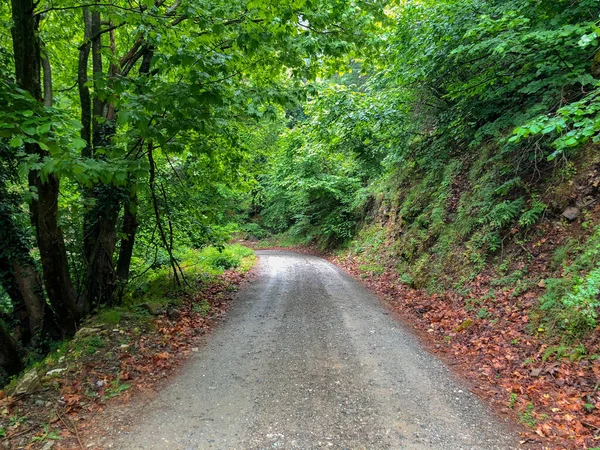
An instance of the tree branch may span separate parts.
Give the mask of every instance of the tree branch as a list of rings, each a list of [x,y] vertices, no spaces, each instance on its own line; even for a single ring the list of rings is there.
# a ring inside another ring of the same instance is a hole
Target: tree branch
[[[153,157],[153,152],[154,148],[152,142],[148,142],[148,159],[150,172],[149,175],[149,184],[155,215],[156,222],[162,242],[169,255],[170,262],[176,284],[180,287],[181,285],[177,269],[182,270],[178,266],[177,262],[172,253],[172,245],[170,246],[161,221],[158,197],[156,191],[156,164]]]
[[[122,22],[117,25],[113,25],[105,29],[99,31],[94,34],[85,40],[77,49],[82,50],[85,46],[89,46],[92,42],[93,41],[97,39],[102,35],[109,32],[113,31],[125,25],[126,23],[127,22]]]

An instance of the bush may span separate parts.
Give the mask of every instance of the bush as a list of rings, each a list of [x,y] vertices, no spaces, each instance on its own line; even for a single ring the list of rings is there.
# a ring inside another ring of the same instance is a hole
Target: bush
[[[547,312],[546,321],[551,331],[560,333],[565,331],[571,336],[578,336],[592,330],[597,326],[598,310],[600,303],[598,297],[600,293],[600,226],[594,232],[583,246],[586,250],[575,259],[572,264],[566,267],[562,278],[553,278],[545,280],[546,292],[541,300],[540,309]],[[564,261],[564,257],[560,254],[560,261]]]
[[[262,239],[268,236],[270,233],[258,224],[259,223],[252,222],[244,224],[240,226],[240,230],[245,236],[246,240],[247,239],[254,237],[258,239]]]

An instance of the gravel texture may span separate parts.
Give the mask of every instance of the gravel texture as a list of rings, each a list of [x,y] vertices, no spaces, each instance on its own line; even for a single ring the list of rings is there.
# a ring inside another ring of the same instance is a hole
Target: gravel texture
[[[158,394],[130,429],[121,431],[111,448],[122,449],[309,449],[322,448],[345,449],[518,449],[517,435],[510,426],[500,421],[450,373],[442,363],[423,349],[412,334],[390,316],[378,299],[333,265],[320,258],[282,251],[259,251],[259,277],[239,293],[228,318],[167,388]]]

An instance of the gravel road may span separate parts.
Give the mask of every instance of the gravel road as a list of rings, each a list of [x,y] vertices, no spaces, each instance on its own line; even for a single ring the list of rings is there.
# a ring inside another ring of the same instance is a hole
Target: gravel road
[[[130,429],[122,431],[110,448],[123,449],[317,449],[518,449],[517,433],[492,415],[481,402],[456,380],[444,365],[421,347],[414,336],[391,317],[376,298],[336,267],[320,258],[282,251],[259,251],[259,277],[240,292],[227,319],[166,389],[159,393]]]

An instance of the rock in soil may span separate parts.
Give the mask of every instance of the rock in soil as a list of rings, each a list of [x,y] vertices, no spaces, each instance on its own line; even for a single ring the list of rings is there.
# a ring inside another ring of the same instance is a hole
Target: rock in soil
[[[576,207],[569,207],[561,214],[567,219],[572,221],[578,218],[581,213],[580,209]]]
[[[19,382],[15,388],[12,394],[15,396],[27,394],[31,394],[37,391],[42,388],[41,380],[35,368],[27,372]]]

